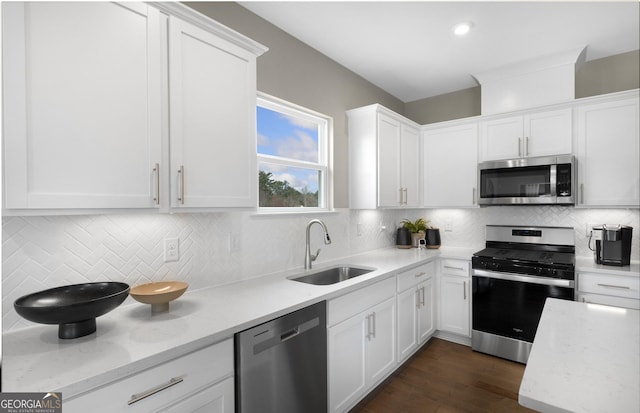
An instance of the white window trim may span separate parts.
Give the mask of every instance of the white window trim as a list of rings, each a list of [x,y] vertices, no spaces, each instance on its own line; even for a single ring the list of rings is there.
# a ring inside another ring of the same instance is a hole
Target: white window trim
[[[257,206],[258,215],[279,214],[299,214],[323,212],[333,212],[333,192],[334,188],[333,179],[333,118],[326,115],[295,104],[262,92],[257,92],[256,106],[262,107],[317,122],[318,118],[323,121],[318,136],[325,135],[327,139],[319,139],[319,158],[317,163],[280,158],[276,156],[258,154],[256,149],[258,165],[262,162],[271,163],[275,160],[280,164],[293,167],[319,169],[325,179],[318,186],[320,207],[263,207]]]

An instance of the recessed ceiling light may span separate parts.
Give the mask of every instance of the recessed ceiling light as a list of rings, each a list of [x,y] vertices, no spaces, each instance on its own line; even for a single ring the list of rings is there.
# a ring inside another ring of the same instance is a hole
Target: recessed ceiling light
[[[456,35],[461,36],[462,36],[468,33],[473,25],[473,23],[471,22],[462,22],[453,26],[452,30]]]

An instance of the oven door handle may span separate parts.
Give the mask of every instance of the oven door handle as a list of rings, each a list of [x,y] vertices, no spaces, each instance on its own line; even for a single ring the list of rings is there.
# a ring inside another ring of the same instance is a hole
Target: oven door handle
[[[574,288],[575,284],[575,280],[558,279],[554,278],[530,276],[518,274],[472,269],[472,276],[477,276],[497,279],[521,282],[570,288]]]

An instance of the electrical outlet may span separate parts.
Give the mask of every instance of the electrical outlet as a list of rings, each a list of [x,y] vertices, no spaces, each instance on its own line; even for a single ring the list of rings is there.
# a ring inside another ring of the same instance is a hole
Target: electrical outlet
[[[164,240],[164,262],[179,261],[179,238],[168,238]]]
[[[453,223],[451,220],[447,220],[446,222],[445,220],[444,231],[447,232],[453,232]]]
[[[239,249],[239,242],[238,235],[230,232],[229,234],[228,232],[228,251],[229,253],[240,250]]]

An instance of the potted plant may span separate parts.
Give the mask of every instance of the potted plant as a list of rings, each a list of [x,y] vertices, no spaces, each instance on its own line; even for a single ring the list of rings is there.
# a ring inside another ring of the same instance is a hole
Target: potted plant
[[[426,231],[428,228],[428,221],[422,218],[420,218],[415,221],[405,219],[401,221],[403,227],[407,229],[411,232],[412,242],[412,246],[417,249],[420,245],[420,239],[424,239]]]

